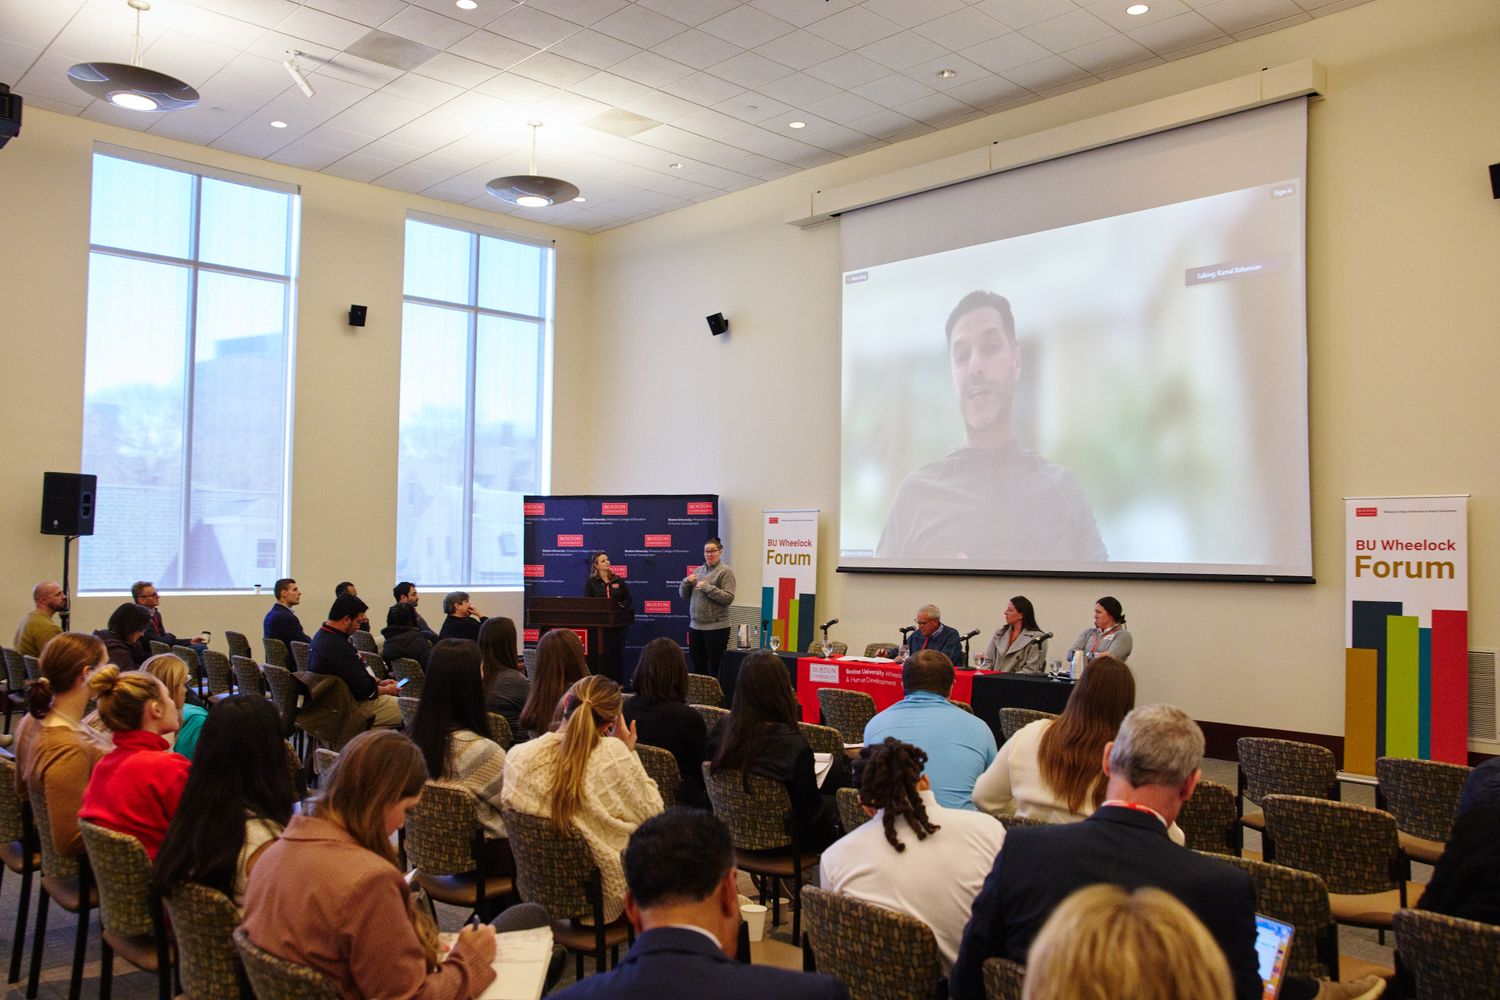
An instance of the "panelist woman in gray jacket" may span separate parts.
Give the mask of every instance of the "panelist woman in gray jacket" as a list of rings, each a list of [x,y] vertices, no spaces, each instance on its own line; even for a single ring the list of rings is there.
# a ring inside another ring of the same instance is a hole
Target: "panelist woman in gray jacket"
[[[721,658],[727,644],[730,626],[727,611],[734,599],[736,585],[734,571],[721,561],[722,541],[716,536],[706,542],[704,548],[705,562],[686,577],[680,584],[680,596],[689,597],[689,646],[694,672],[717,677]]]
[[[984,655],[984,667],[1002,672],[1030,674],[1041,674],[1045,672],[1047,634],[1037,624],[1032,603],[1022,595],[1011,598],[1006,607],[1002,625],[996,629]]]

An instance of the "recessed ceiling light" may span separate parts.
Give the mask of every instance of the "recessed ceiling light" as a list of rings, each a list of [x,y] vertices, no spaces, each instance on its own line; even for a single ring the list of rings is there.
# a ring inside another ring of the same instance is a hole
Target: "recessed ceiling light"
[[[1130,5],[1126,9],[1126,13],[1135,16],[1141,15],[1149,11],[1149,5],[1142,3],[1138,3]]]
[[[957,71],[950,68],[945,68],[938,71],[937,76],[943,79],[950,79],[957,76]]]
[[[681,170],[685,168],[685,164],[681,162],[674,162],[669,164],[669,168],[676,170]]]
[[[271,127],[281,129],[288,127],[286,122],[278,120],[274,120],[270,122]]]
[[[587,197],[580,195],[573,199],[574,202],[578,202],[580,203],[587,202]]]
[[[790,121],[787,127],[794,129],[801,129],[806,127],[806,123],[801,121]]]
[[[472,10],[477,9],[478,3],[474,0],[456,0],[456,5],[459,9],[466,10]]]

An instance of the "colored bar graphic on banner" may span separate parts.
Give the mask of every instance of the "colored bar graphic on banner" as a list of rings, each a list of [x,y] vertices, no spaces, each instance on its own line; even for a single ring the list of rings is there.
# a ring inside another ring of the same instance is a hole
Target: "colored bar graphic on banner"
[[[1373,650],[1376,654],[1375,699],[1376,717],[1375,732],[1377,756],[1385,755],[1386,717],[1386,652],[1387,630],[1386,620],[1389,616],[1402,614],[1402,605],[1398,602],[1353,601],[1351,610],[1352,632],[1351,648]]]
[[[801,650],[808,649],[814,639],[814,633],[817,620],[815,594],[805,592],[799,597],[800,605],[799,624],[797,632],[798,644],[797,648]]]
[[[1377,754],[1376,736],[1377,712],[1376,696],[1378,664],[1375,650],[1358,648],[1345,650],[1346,698],[1343,769],[1352,773],[1374,775]]]
[[[1467,732],[1468,726],[1468,633],[1467,612],[1455,610],[1434,610],[1432,614],[1431,759],[1458,764],[1468,764]]]
[[[762,617],[771,620],[773,633],[781,638],[783,650],[805,651],[812,640],[815,611],[814,593],[817,579],[818,509],[767,509],[762,511],[763,525],[763,545],[760,559],[762,570]]]
[[[1387,617],[1387,640],[1384,693],[1385,703],[1385,756],[1416,758],[1419,749],[1417,716],[1419,704],[1419,628],[1417,617],[1395,615]]]
[[[801,608],[801,599],[793,599],[789,604],[785,625],[785,637],[783,641],[783,648],[792,649],[801,649],[806,648],[795,645],[799,634],[798,626]],[[792,589],[793,581],[785,581],[788,590]]]
[[[1430,760],[1431,719],[1431,628],[1420,628],[1419,634],[1418,714],[1418,758]]]

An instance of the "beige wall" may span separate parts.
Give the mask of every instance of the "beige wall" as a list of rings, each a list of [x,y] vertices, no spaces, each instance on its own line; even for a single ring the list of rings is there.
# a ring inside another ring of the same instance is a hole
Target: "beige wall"
[[[858,576],[821,572],[819,605],[844,620],[835,632],[855,644],[887,636],[925,600],[936,600],[956,626],[991,628],[1008,596],[1024,591],[1060,637],[1085,625],[1093,598],[1110,591],[1124,601],[1136,639],[1141,699],[1177,701],[1202,719],[1331,734],[1342,731],[1342,495],[1472,491],[1471,646],[1500,645],[1500,579],[1484,557],[1496,551],[1500,474],[1490,437],[1500,418],[1491,372],[1500,371],[1500,207],[1490,199],[1483,167],[1500,158],[1493,126],[1500,117],[1500,6],[1468,0],[1377,0],[1342,13],[903,143],[591,238],[452,205],[29,109],[22,136],[0,153],[0,304],[4,410],[11,429],[0,508],[8,583],[0,592],[0,623],[19,619],[30,583],[57,574],[61,542],[35,534],[42,470],[78,468],[90,145],[97,139],[302,184],[303,212],[293,484],[292,570],[310,596],[303,622],[315,621],[338,578],[360,581],[378,608],[393,567],[402,218],[409,209],[556,236],[558,259],[553,484],[554,492],[720,492],[745,604],[758,588],[759,509],[769,505],[820,506],[826,546],[837,536],[838,399],[828,389],[839,362],[838,225],[801,232],[781,222],[791,204],[814,191],[1299,59],[1312,57],[1327,66],[1329,95],[1310,112],[1309,336],[1316,586],[1295,586]],[[266,596],[169,596],[164,608],[170,626],[257,629]],[[98,628],[115,599],[80,599],[75,624]],[[709,338],[702,317],[721,309],[734,323],[729,338]],[[342,318],[354,300],[371,306],[370,326],[355,334]],[[485,611],[519,613],[517,595],[483,597]]]

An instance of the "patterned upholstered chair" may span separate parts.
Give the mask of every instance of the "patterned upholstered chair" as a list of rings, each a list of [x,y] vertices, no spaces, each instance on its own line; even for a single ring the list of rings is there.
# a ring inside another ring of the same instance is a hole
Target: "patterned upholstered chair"
[[[13,946],[7,982],[14,983],[19,979],[31,896],[36,873],[40,868],[40,858],[29,814],[29,803],[23,803],[16,789],[16,764],[8,752],[0,752],[0,866],[0,879],[6,869],[21,877],[17,914],[13,924]]]
[[[933,931],[920,919],[843,894],[808,886],[802,890],[807,924],[807,939],[820,971],[830,973],[847,986],[851,1000],[931,1000],[938,995],[938,984],[945,976]]]
[[[1263,813],[1243,814],[1243,798],[1259,805],[1266,794],[1280,794],[1337,800],[1339,796],[1336,762],[1331,751],[1321,746],[1293,741],[1266,738],[1242,737],[1237,741],[1238,771],[1237,808],[1241,810],[1241,821],[1246,827],[1264,832],[1266,824]],[[1276,860],[1274,838],[1263,840],[1262,853],[1267,861]]]
[[[309,669],[310,645],[293,639],[289,644],[290,651],[292,655],[296,672],[305,672]]]
[[[290,669],[292,660],[285,643],[280,640],[267,637],[262,640],[265,650],[265,663]]]
[[[150,640],[147,645],[151,656],[167,654],[171,652],[172,648],[169,644],[156,640]]]
[[[897,651],[897,646],[889,642],[875,642],[867,644],[865,648],[864,657],[877,657],[894,658]]]
[[[1184,803],[1176,821],[1186,836],[1186,846],[1195,850],[1220,854],[1239,855],[1241,848],[1242,829],[1236,812],[1234,791],[1225,785],[1203,778],[1199,782],[1191,798]]]
[[[351,643],[358,652],[377,654],[377,646],[372,632],[357,628],[350,636]]]
[[[843,830],[848,833],[864,823],[869,821],[870,817],[865,813],[859,799],[859,793],[857,789],[850,787],[842,787],[837,790],[835,795],[838,812]]]
[[[240,656],[253,659],[253,652],[247,636],[243,633],[231,630],[226,630],[225,635],[229,657]]]
[[[1436,865],[1450,837],[1464,787],[1473,768],[1443,762],[1389,757],[1381,757],[1376,760],[1377,792],[1385,807],[1396,817],[1402,852],[1407,859]]]
[[[260,665],[251,657],[232,655],[231,666],[239,693],[249,695],[265,695],[267,691],[266,683]]]
[[[818,689],[817,694],[819,706],[824,723],[835,728],[841,733],[845,743],[862,743],[865,726],[876,713],[874,698],[866,692],[853,691],[830,687]]]
[[[225,653],[206,648],[202,653],[203,670],[206,677],[208,696],[212,699],[221,698],[233,693],[234,677],[231,661]]]
[[[290,737],[294,730],[300,699],[299,683],[287,668],[273,663],[268,663],[262,666],[262,673],[269,689],[271,698],[281,718],[283,739]]]
[[[974,711],[971,703],[966,701],[949,698],[950,703],[973,716]]]
[[[803,848],[793,833],[798,827],[789,793],[782,783],[760,776],[733,770],[712,771],[710,762],[702,765],[712,811],[729,829],[736,853],[736,865],[756,882],[763,904],[769,887],[772,900],[773,925],[780,923],[779,885],[787,885],[793,908],[793,941],[801,939],[800,891],[807,869],[817,867],[820,856]]]
[[[386,679],[389,675],[389,669],[384,660],[376,652],[360,650],[359,656],[366,669],[378,680]]]
[[[646,772],[655,782],[663,800],[664,808],[669,808],[677,803],[682,782],[682,775],[675,756],[665,749],[638,742],[636,746],[636,752]]]
[[[26,655],[22,655],[23,671],[26,679],[34,681],[40,678],[40,670],[39,661],[36,656]]]
[[[187,1000],[226,1000],[237,997],[253,1000],[241,979],[241,972],[233,941],[233,933],[240,921],[240,915],[232,900],[218,891],[197,883],[182,883],[164,901],[171,920],[177,948],[179,974]]]
[[[1267,833],[1277,842],[1277,863],[1317,874],[1327,886],[1333,919],[1338,922],[1382,931],[1391,928],[1394,913],[1407,905],[1407,889],[1394,816],[1386,812],[1365,806],[1311,797],[1271,794],[1262,799]]]
[[[54,901],[64,910],[77,915],[74,951],[68,1000],[79,1000],[89,925],[89,912],[98,905],[97,895],[87,858],[61,855],[54,846],[45,796],[33,786],[29,794],[35,833],[41,852],[41,891],[38,895],[33,947],[28,978],[27,997],[36,997],[38,988],[49,906]]]
[[[397,658],[389,663],[391,676],[399,681],[404,679],[408,681],[400,690],[401,696],[420,699],[423,689],[425,677],[425,673],[420,663],[412,658]]]
[[[997,817],[1007,830],[1023,827],[1036,827],[1049,825],[1046,820],[1038,817],[1027,817],[1012,815]]]
[[[487,712],[487,718],[488,734],[490,738],[504,749],[509,750],[514,743],[514,733],[507,718],[501,714],[493,712]]]
[[[403,725],[408,732],[412,728],[418,707],[420,703],[420,699],[416,697],[404,696],[398,696],[398,703]]]
[[[532,676],[536,659],[536,650],[534,646],[532,647],[524,647],[522,651],[522,661],[524,672],[529,680]]]
[[[1024,992],[1025,967],[1009,959],[1001,957],[994,957],[984,960],[982,971],[986,1000],[1021,1000]]]
[[[831,726],[808,723],[799,721],[798,727],[815,753],[828,753],[840,755],[845,753],[844,736],[839,730]]]
[[[576,831],[558,832],[550,819],[522,813],[507,808],[501,810],[516,866],[515,885],[522,899],[543,906],[551,919],[554,941],[575,954],[577,979],[584,977],[584,955],[593,956],[597,972],[604,970],[607,951],[617,959],[619,944],[634,942],[633,931],[623,916],[613,922],[605,922],[601,878],[587,841]],[[592,924],[580,923],[577,918],[588,918]]]
[[[820,639],[809,644],[808,655],[815,657],[831,658],[845,656],[848,652],[848,643],[836,640],[829,640],[826,644]]]
[[[697,711],[705,721],[707,731],[710,735],[718,725],[730,715],[729,710],[714,706],[693,703],[689,706]]]
[[[339,1000],[340,994],[331,982],[320,972],[310,967],[282,959],[256,946],[242,927],[233,930],[233,941],[257,1000]]]
[[[1500,927],[1425,911],[1403,909],[1394,918],[1395,944],[1404,964],[1411,969],[1416,988],[1415,996],[1422,998],[1470,997],[1481,995],[1493,996],[1500,979]]]
[[[187,668],[190,683],[196,686],[200,697],[205,695],[206,689],[204,668],[199,659],[197,652],[191,647],[176,645],[171,645],[165,651],[179,658]]]
[[[312,771],[320,780],[323,775],[329,773],[335,765],[339,756],[338,752],[324,747],[315,748],[312,759],[313,763]]]
[[[110,996],[115,953],[140,970],[157,974],[159,1000],[169,1000],[172,996],[172,947],[169,934],[165,930],[160,903],[152,891],[152,866],[143,846],[136,838],[81,820],[79,824],[90,865],[97,883],[102,931],[100,983],[100,997]]]
[[[998,713],[1002,734],[1005,740],[1009,740],[1018,731],[1033,722],[1044,719],[1055,719],[1057,715],[1038,710],[1014,707],[1002,707]]]
[[[1292,925],[1295,930],[1287,963],[1289,975],[1314,979],[1326,977],[1337,981],[1339,977],[1337,928],[1331,913],[1327,888],[1322,879],[1312,873],[1252,859],[1218,855],[1215,860],[1221,860],[1247,871],[1255,880],[1258,912]]]
[[[486,871],[484,831],[477,818],[474,798],[468,790],[456,784],[440,781],[428,781],[417,805],[408,812],[405,823],[405,846],[409,862],[416,870],[417,882],[431,900],[472,910],[485,920],[491,919],[499,912],[501,901],[515,891],[513,879]]]
[[[4,708],[5,728],[7,732],[14,732],[11,722],[14,712],[18,709],[25,711],[26,672],[22,657],[18,651],[10,648],[0,648],[0,658],[3,658],[6,684],[6,698]]]
[[[724,692],[717,678],[706,674],[688,673],[687,678],[687,700],[690,704],[723,707],[724,703]]]

